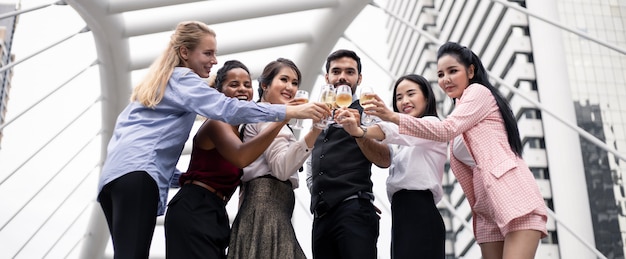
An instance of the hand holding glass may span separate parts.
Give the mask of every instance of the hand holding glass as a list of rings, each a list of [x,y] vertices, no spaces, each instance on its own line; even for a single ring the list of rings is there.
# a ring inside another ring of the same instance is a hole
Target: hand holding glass
[[[326,104],[329,108],[329,109],[333,109],[335,102],[335,90],[333,85],[329,84],[322,86],[320,92],[319,101]],[[327,125],[331,122],[332,122],[332,116],[328,116],[328,117],[323,119],[319,122],[315,123],[314,126],[321,129],[326,128]]]
[[[336,92],[336,98],[335,102],[339,107],[343,108],[347,108],[352,102],[352,92],[350,86],[346,85],[341,85],[337,87]],[[342,127],[342,125],[340,124],[335,124],[332,126],[338,127]]]
[[[344,108],[349,107],[352,102],[352,95],[351,88],[347,85],[341,85],[337,88],[336,93],[336,98],[335,102],[339,107]]]
[[[305,103],[308,102],[309,96],[309,92],[305,90],[298,90],[295,95],[294,99],[303,99]],[[301,129],[303,128],[302,124],[302,120],[298,119],[296,119],[296,121],[292,127],[294,129]]]
[[[372,103],[368,105],[363,105],[364,102],[374,100],[374,95],[373,97],[374,92],[372,88],[367,86],[361,86],[360,88],[360,92],[359,101],[360,105],[365,109],[373,107]],[[374,121],[374,116],[370,115],[367,115],[364,111],[363,114],[361,122],[363,125],[368,126],[372,125]]]

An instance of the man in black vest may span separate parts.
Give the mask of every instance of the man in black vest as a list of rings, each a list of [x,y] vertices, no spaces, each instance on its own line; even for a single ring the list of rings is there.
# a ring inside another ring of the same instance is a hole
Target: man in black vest
[[[372,191],[371,170],[372,163],[380,167],[387,168],[390,164],[390,154],[387,146],[367,138],[354,138],[340,128],[331,125],[319,135],[314,145],[310,160],[309,176],[307,180],[311,194],[311,210],[314,215],[312,237],[313,257],[322,259],[331,258],[377,258],[377,241],[379,233],[379,218],[377,211],[372,202],[374,198]],[[345,85],[350,85],[353,95],[353,102],[349,107],[351,111],[360,115],[363,109],[358,102],[358,97],[355,93],[362,79],[360,58],[351,50],[337,50],[328,56],[326,63],[326,83],[336,86]]]

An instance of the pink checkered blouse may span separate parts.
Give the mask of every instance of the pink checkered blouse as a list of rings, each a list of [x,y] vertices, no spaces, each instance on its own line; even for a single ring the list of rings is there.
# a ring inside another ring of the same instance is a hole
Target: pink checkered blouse
[[[451,154],[450,165],[466,196],[474,214],[491,215],[492,219],[501,227],[505,225],[513,219],[532,213],[536,213],[546,219],[546,207],[535,179],[523,159],[515,155],[509,145],[503,120],[495,100],[489,89],[479,84],[472,84],[465,89],[463,95],[458,99],[454,110],[448,117],[441,121],[424,120],[401,114],[399,126],[400,133],[438,141],[452,141],[449,146],[453,146],[452,140],[461,133],[466,146],[477,164],[474,168],[465,165]],[[516,177],[502,177],[506,174],[517,174]],[[473,226],[475,231],[481,226]],[[484,200],[477,201],[477,197]]]

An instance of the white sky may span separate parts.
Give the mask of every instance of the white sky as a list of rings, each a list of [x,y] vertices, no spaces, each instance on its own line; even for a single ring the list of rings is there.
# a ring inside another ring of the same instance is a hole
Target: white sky
[[[95,200],[99,167],[95,167],[100,157],[100,137],[93,139],[101,127],[99,103],[95,105],[39,152],[37,151],[94,102],[100,93],[99,69],[95,65],[5,128],[0,151],[0,235],[0,258],[43,258],[60,258],[64,257],[77,258],[80,251],[80,237],[84,235],[91,210],[90,203]],[[11,120],[80,71],[86,68],[97,58],[91,33],[85,33],[74,37],[20,64],[15,67],[6,117]],[[17,61],[21,60],[78,31],[86,25],[70,6],[54,6],[21,15],[15,34],[12,51]],[[348,31],[348,35],[371,55],[379,62],[386,62],[385,34],[383,30],[385,22],[382,12],[368,6]],[[293,221],[299,241],[310,258],[311,215],[308,211],[310,197],[302,174],[300,188],[296,190],[297,200]],[[375,192],[379,195],[375,204],[383,210],[379,242],[379,258],[389,258],[389,238],[390,214],[385,189],[386,170],[373,175]],[[392,80],[379,70],[371,60],[362,54],[363,70],[363,84],[388,87]],[[152,255],[164,255],[163,227],[157,226],[152,247]],[[24,9],[51,2],[42,0],[29,0],[22,3]],[[237,200],[233,199],[228,206],[230,217],[235,217]],[[337,47],[359,50],[347,42],[341,39]],[[179,169],[185,171],[189,157],[182,157]],[[85,145],[85,149],[75,159],[71,157]],[[390,93],[380,92],[384,99],[389,99]],[[106,254],[112,255],[110,244]]]
[[[4,129],[0,157],[0,181],[4,181],[0,186],[0,206],[3,212],[0,217],[0,258],[11,258],[21,250],[16,258],[39,258],[48,253],[48,258],[63,258],[83,234],[87,217],[82,217],[74,227],[67,229],[94,196],[98,170],[89,173],[99,160],[100,140],[96,139],[68,165],[64,166],[79,149],[95,136],[100,127],[100,113],[99,106],[90,109],[34,157],[33,154],[76,117],[94,102],[99,94],[98,68],[94,67],[75,79]],[[96,59],[91,34],[84,34],[72,39],[19,64],[15,67],[6,117],[10,120],[61,85]],[[22,15],[15,33],[12,51],[17,60],[21,60],[80,30],[85,25],[70,7],[64,6],[55,6]],[[24,8],[45,4],[50,1],[32,0],[24,4]],[[80,187],[64,202],[75,186]],[[56,248],[49,251],[55,242],[59,242]],[[82,186],[77,184],[86,177]],[[24,163],[32,156],[30,162]]]

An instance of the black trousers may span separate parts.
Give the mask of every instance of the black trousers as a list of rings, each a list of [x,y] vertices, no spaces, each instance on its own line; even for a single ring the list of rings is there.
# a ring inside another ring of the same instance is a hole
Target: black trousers
[[[427,190],[402,190],[395,193],[392,198],[392,223],[391,258],[395,259],[412,258],[444,258],[445,254],[445,226],[442,218],[434,202],[432,193]]]
[[[151,243],[156,223],[156,218],[159,200],[159,191],[156,183],[145,171],[138,171],[129,173],[114,180],[105,185],[99,194],[99,200],[107,221],[113,244],[115,259],[127,259],[148,258]]]
[[[225,207],[225,203],[218,196],[206,189],[197,185],[191,184],[185,184],[181,188],[169,203],[165,218],[166,254],[166,258],[170,258],[174,259],[181,258],[189,259],[194,258],[226,258],[226,252],[225,250],[229,243],[230,235],[230,228],[228,216]]]
[[[334,208],[330,209],[324,216],[315,218],[313,224],[312,239],[313,257],[320,259],[334,258],[355,259],[377,258],[377,241],[379,234],[379,218],[371,201],[367,199],[355,198],[341,203]]]

